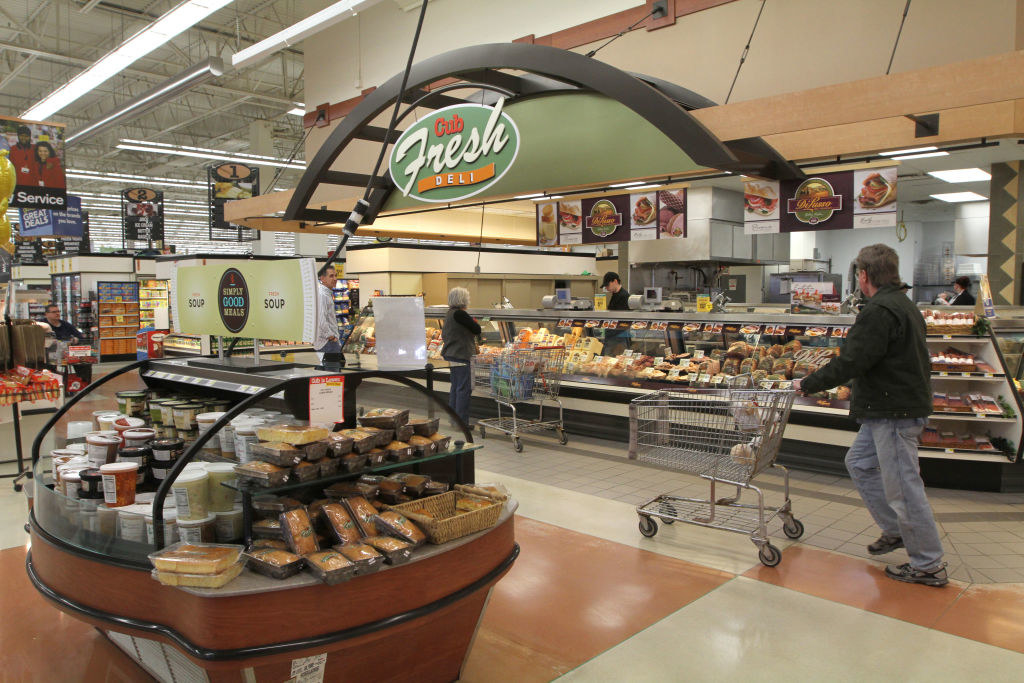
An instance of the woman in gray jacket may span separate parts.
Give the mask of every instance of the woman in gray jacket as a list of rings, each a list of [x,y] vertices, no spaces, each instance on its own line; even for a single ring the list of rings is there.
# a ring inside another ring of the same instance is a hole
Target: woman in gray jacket
[[[477,338],[481,333],[481,327],[465,310],[470,302],[469,290],[461,287],[456,287],[450,290],[448,297],[449,307],[442,330],[443,347],[441,352],[443,359],[462,364],[451,367],[451,386],[449,396],[449,406],[468,426],[472,388],[470,360],[477,352]]]

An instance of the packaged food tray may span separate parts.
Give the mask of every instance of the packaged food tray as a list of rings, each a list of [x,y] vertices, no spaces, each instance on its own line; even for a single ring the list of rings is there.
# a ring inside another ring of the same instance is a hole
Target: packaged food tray
[[[244,555],[249,559],[247,565],[251,570],[263,575],[280,580],[288,578],[300,572],[305,563],[301,557],[284,549],[262,548],[255,548]]]
[[[390,510],[394,510],[414,521],[424,532],[432,544],[441,544],[493,527],[497,522],[503,507],[503,503],[490,497],[478,496],[464,492],[461,486],[456,485],[456,490],[394,506],[385,506]],[[468,498],[491,503],[484,508],[456,515],[456,503],[458,498]],[[430,513],[431,517],[415,512],[419,510],[425,510]]]
[[[359,419],[360,426],[390,429],[396,429],[400,426],[406,424],[409,420],[409,410],[389,409],[379,409],[370,411]]]
[[[237,561],[244,549],[242,545],[226,544],[211,544],[191,543],[182,541],[171,545],[148,555],[151,562],[156,570],[189,574],[214,574],[224,571]]]
[[[202,588],[220,588],[236,578],[245,566],[247,560],[246,556],[241,556],[238,560],[222,572],[211,574],[179,573],[164,571],[153,569],[151,573],[152,577],[164,585],[172,586]]]
[[[420,436],[429,437],[438,430],[440,423],[440,418],[414,418],[408,423],[412,426],[415,434]]]

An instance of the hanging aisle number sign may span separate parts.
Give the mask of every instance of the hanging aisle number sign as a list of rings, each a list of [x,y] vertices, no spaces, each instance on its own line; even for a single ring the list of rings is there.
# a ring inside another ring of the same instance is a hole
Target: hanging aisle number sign
[[[250,198],[259,194],[259,169],[235,162],[229,162],[208,167],[208,191],[209,201],[210,239],[217,241],[244,241],[256,238],[247,234],[255,231],[226,222],[224,218],[224,206],[227,201]]]
[[[498,181],[513,166],[519,150],[519,132],[515,123],[503,110],[504,98],[491,107],[473,104],[455,105],[436,110],[433,114],[409,126],[394,144],[389,161],[389,168],[392,179],[404,195],[423,202],[448,203],[479,194]]]

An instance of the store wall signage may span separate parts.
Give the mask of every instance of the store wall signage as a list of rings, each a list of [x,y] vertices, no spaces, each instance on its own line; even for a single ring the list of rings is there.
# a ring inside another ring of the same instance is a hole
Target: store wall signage
[[[751,234],[880,227],[895,227],[897,220],[897,167],[888,167],[820,174],[801,181],[770,181],[749,178],[744,182],[745,234]]]
[[[211,241],[251,241],[258,238],[258,232],[242,226],[235,225],[224,220],[224,206],[226,202],[238,199],[245,199],[259,195],[259,169],[239,163],[232,162],[212,165],[207,168],[208,181],[209,217],[210,222],[209,237]]]
[[[472,104],[456,105],[436,110],[431,115],[409,126],[394,144],[389,163],[391,177],[404,196],[424,202],[441,203],[456,201],[479,194],[495,183],[512,167],[518,154],[520,143],[519,131],[511,117],[503,111],[504,99],[500,99],[493,107]]]
[[[686,237],[686,189],[667,190],[541,203],[536,206],[538,246],[562,246],[578,244],[592,244]]]
[[[65,125],[37,122],[7,117],[0,117],[0,149],[7,151],[16,173],[16,186],[10,203],[11,207],[64,210],[66,206],[66,180],[64,166],[64,137]]]
[[[182,266],[174,269],[171,280],[171,302],[175,333],[232,336],[313,343],[316,320],[317,290],[316,267],[313,259],[289,259],[278,261],[239,261],[200,266]]]
[[[27,209],[23,208],[19,210],[20,218],[19,234],[24,237],[33,237],[62,235],[72,237],[82,237],[84,228],[81,207],[81,198],[69,195],[66,199],[66,208],[62,210],[40,209]]]
[[[122,191],[122,215],[123,241],[147,242],[147,246],[162,247],[164,236],[164,204],[163,192],[147,188],[136,187],[127,189]]]

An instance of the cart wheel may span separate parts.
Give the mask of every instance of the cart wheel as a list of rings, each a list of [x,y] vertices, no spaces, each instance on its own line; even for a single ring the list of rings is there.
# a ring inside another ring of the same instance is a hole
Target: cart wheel
[[[768,567],[773,567],[778,565],[782,558],[780,550],[769,543],[759,549],[759,558],[762,564]]]
[[[678,516],[678,512],[674,506],[669,503],[663,502],[659,506],[659,512],[666,515]],[[659,518],[664,524],[672,524],[677,520],[673,519]]]
[[[559,429],[559,441],[560,445],[565,445],[569,442],[568,436],[564,429]]]
[[[513,437],[513,448],[517,453],[521,453],[523,450],[523,446],[520,437]]]
[[[784,524],[783,528],[784,534],[791,539],[797,539],[801,537],[805,531],[803,523],[795,518],[791,518]]]
[[[486,437],[486,433],[485,428],[482,424],[478,425],[478,426],[481,439],[485,439]]]
[[[647,516],[640,516],[639,521],[639,529],[641,534],[646,537],[652,537],[656,535],[658,531],[657,523],[651,518]]]

